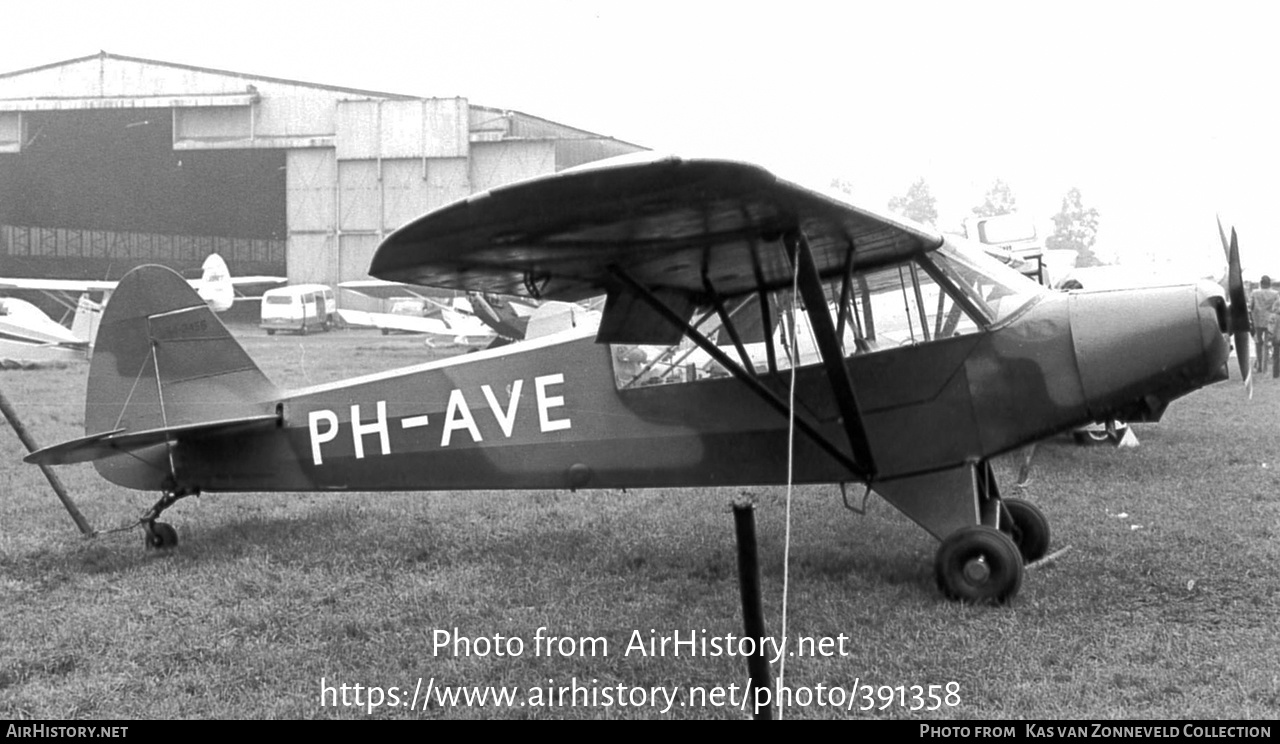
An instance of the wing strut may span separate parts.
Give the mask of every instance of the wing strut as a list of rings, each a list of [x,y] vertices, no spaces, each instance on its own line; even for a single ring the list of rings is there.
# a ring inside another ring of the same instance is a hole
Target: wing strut
[[[876,470],[851,378],[844,362],[843,352],[828,308],[826,296],[808,242],[801,232],[789,233],[786,243],[793,261],[797,265],[799,289],[810,319],[832,392],[840,411],[843,424],[855,459],[860,465],[859,471],[866,473],[867,483],[874,479]]]
[[[791,410],[788,404],[687,321],[669,308],[646,287],[633,278],[624,268],[614,265],[610,267],[611,274],[657,313],[682,331],[696,344],[737,379],[751,389],[765,402],[784,416],[791,416]],[[814,424],[796,412],[795,425],[820,447],[845,467],[858,475],[860,479],[869,481],[872,474],[871,470],[852,458],[818,430]]]
[[[749,300],[744,300],[732,314],[725,307],[723,301],[712,285],[709,279],[704,275],[703,281],[705,290],[713,302],[721,323],[721,327],[727,332],[734,344],[741,358],[744,370],[753,371],[748,353],[735,325],[732,320],[732,316],[746,305]]]

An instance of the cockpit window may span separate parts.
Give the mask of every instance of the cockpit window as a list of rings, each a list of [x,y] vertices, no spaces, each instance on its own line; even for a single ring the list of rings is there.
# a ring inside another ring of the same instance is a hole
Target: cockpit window
[[[1015,314],[1033,300],[1045,295],[1048,290],[1030,278],[1007,266],[972,244],[954,245],[949,242],[938,250],[927,255],[924,259],[961,292],[986,318],[989,324],[996,324]]]
[[[868,272],[854,279],[858,290],[854,295],[852,308],[859,332],[860,351],[873,351],[928,342],[979,331],[982,318],[973,316],[972,310],[945,289],[923,265],[914,261]]]
[[[937,251],[897,264],[828,279],[824,286],[827,307],[845,356],[874,353],[905,346],[928,343],[978,332],[1005,319],[1047,290],[980,251],[947,244]],[[695,315],[694,328],[746,371],[763,374],[821,362],[821,357],[808,313],[799,297],[787,290],[741,298],[725,303],[724,316],[714,308],[704,308]],[[621,389],[690,382],[728,376],[728,370],[689,336],[674,346],[614,344],[612,349],[617,386]]]

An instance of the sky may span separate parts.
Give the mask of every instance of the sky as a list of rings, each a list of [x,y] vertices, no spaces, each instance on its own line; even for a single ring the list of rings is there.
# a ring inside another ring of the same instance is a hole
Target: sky
[[[664,0],[336,2],[61,2],[6,6],[6,43],[0,46],[0,73],[105,52],[331,85],[434,97],[462,96],[477,105],[516,110],[666,152],[753,161],[801,184],[824,187],[837,178],[852,185],[854,200],[880,210],[922,177],[938,201],[940,228],[956,227],[999,178],[1011,186],[1020,210],[1047,222],[1072,187],[1101,214],[1097,253],[1131,265],[1170,264],[1208,272],[1223,264],[1214,215],[1238,229],[1246,274],[1280,273],[1280,46],[1270,38],[1280,26],[1280,4],[1264,2],[1115,1],[1027,2]]]

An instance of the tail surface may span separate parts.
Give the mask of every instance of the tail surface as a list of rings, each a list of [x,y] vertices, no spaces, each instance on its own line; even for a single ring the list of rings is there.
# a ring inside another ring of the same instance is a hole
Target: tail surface
[[[202,275],[197,287],[198,295],[216,312],[224,312],[232,307],[235,296],[234,288],[229,269],[227,265],[220,255],[212,253],[205,260],[202,265]]]
[[[88,383],[85,414],[86,434],[92,435],[123,428],[133,431],[225,420],[263,413],[263,404],[274,400],[276,389],[202,299],[175,271],[159,266],[141,266],[125,276],[104,311],[99,325]]]
[[[89,298],[88,294],[82,294],[79,299],[71,330],[72,335],[79,341],[92,346],[95,340],[98,327],[103,310],[103,305]]]
[[[86,437],[40,449],[25,458],[27,462],[50,464],[93,461],[101,474],[113,482],[135,488],[159,488],[175,480],[168,448],[178,440],[277,425],[276,389],[190,285],[176,273],[162,266],[142,266],[125,275],[101,316],[87,386],[85,416]]]

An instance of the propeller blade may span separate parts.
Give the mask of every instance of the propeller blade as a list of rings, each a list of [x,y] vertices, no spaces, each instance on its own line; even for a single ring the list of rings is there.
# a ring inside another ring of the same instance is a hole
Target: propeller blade
[[[1242,277],[1237,233],[1233,226],[1228,242],[1219,217],[1218,226],[1228,263],[1227,294],[1229,302],[1228,311],[1228,331],[1234,334],[1234,341],[1240,370],[1246,386],[1250,385],[1251,366],[1250,361],[1249,344],[1252,333],[1248,303]]]
[[[1251,377],[1252,369],[1250,362],[1250,350],[1251,334],[1248,332],[1238,332],[1234,334],[1234,341],[1239,364],[1246,388],[1249,390],[1250,397],[1252,397],[1252,381]]]
[[[1235,360],[1240,362],[1240,374],[1247,380],[1249,375],[1249,338],[1253,333],[1252,325],[1249,321],[1249,300],[1244,295],[1244,280],[1240,275],[1240,245],[1235,236],[1235,228],[1231,228],[1231,242],[1226,253],[1226,294],[1231,302],[1229,313],[1231,332],[1235,333]]]

